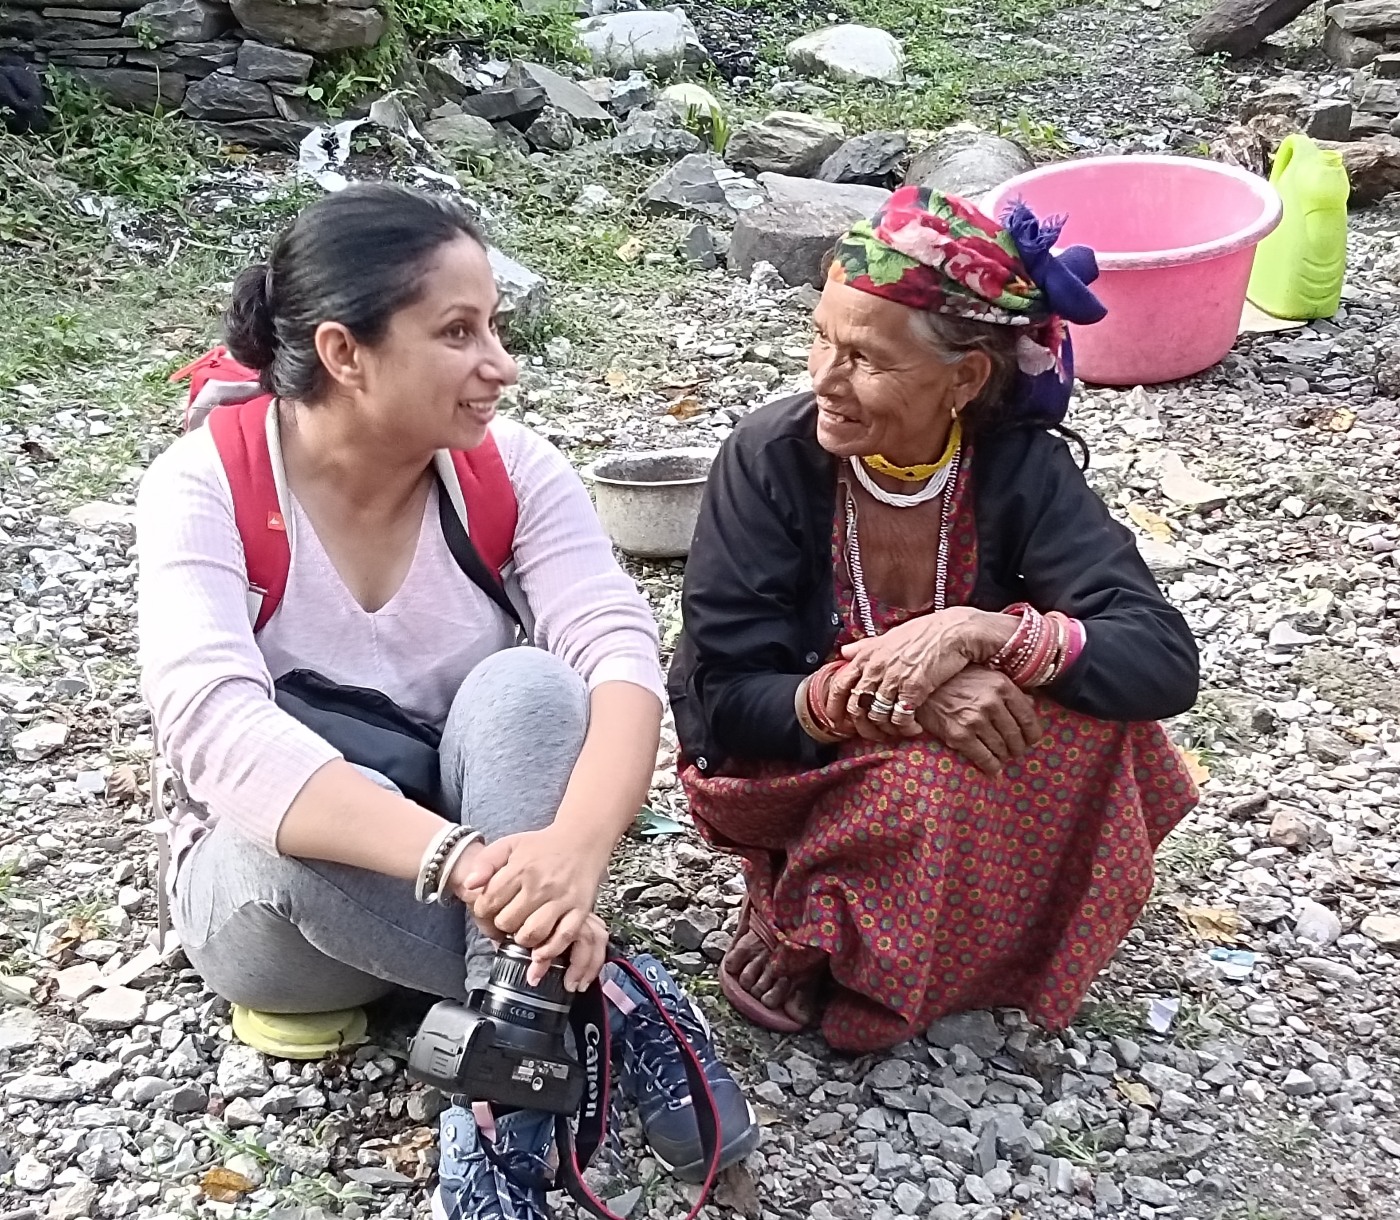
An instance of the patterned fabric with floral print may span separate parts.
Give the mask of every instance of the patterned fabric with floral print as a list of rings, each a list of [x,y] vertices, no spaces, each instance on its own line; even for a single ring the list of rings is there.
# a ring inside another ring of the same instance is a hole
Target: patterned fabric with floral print
[[[861,220],[837,243],[829,273],[830,281],[916,309],[1020,329],[1016,350],[1020,376],[1013,397],[1022,414],[1057,422],[1066,414],[1073,383],[1073,358],[1066,320],[1087,325],[1104,317],[1104,308],[1085,286],[1099,275],[1093,253],[1080,245],[1056,257],[1051,252],[1064,220],[1056,218],[1042,224],[1022,202],[1007,209],[1006,225],[998,224],[965,200],[926,187],[906,186],[896,191],[871,220]]]
[[[838,244],[831,269],[837,281],[913,308],[1007,325],[1026,325],[1050,313],[1043,292],[1030,278],[1010,233],[960,198],[912,185],[894,193],[872,220],[859,220]]]
[[[837,762],[801,773],[770,764],[738,768],[710,778],[689,767],[682,778],[697,825],[711,843],[741,856],[750,900],[778,938],[777,965],[795,976],[826,959],[834,986],[820,1028],[832,1048],[858,1054],[886,1049],[921,1033],[940,1016],[982,1007],[1017,1006],[1050,1029],[1069,1025],[1088,989],[1142,911],[1152,888],[1154,849],[1197,802],[1197,792],[1179,753],[1160,725],[1095,721],[1042,698],[1036,702],[1047,736],[1031,753],[992,779],[930,737],[893,745],[846,742]],[[966,604],[977,568],[970,477],[960,478],[950,541],[949,603]],[[838,561],[836,581],[845,624],[837,647],[858,637],[849,579]],[[910,617],[909,612],[875,602],[881,632]]]

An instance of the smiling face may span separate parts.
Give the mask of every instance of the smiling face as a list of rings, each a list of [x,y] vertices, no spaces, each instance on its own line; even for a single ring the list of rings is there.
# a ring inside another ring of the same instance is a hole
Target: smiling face
[[[316,338],[322,361],[337,382],[352,392],[365,427],[397,451],[420,452],[444,448],[470,450],[482,442],[503,390],[517,380],[517,366],[499,340],[496,323],[498,298],[486,251],[466,235],[437,247],[423,268],[416,298],[393,314],[382,337],[372,344],[357,342],[340,323],[323,323]]]
[[[971,351],[957,364],[944,364],[912,331],[912,309],[829,280],[814,314],[815,335],[808,364],[818,407],[817,440],[832,455],[847,458],[879,454],[901,466],[937,460],[946,442],[953,415],[976,398],[991,371],[987,356]]]

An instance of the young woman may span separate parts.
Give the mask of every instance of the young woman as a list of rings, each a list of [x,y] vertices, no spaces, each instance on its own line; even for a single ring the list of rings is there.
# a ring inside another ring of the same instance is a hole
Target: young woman
[[[239,275],[226,319],[228,347],[272,395],[264,429],[281,510],[266,525],[285,531],[291,552],[285,590],[267,622],[250,621],[250,578],[229,482],[209,426],[186,434],[151,466],[138,503],[142,679],[164,757],[189,794],[172,825],[174,921],[191,962],[252,1028],[257,1015],[353,1009],[399,986],[455,999],[483,981],[497,940],[507,935],[532,952],[534,980],[567,955],[566,987],[582,990],[602,968],[607,934],[593,907],[611,852],[644,801],[655,760],[663,695],[655,625],[645,601],[617,564],[583,486],[563,456],[524,427],[496,417],[496,403],[517,372],[496,331],[497,295],[482,235],[452,202],[385,185],[358,185],[311,205],[275,243],[270,258]],[[374,690],[441,734],[439,812],[407,798],[387,776],[353,762],[289,711],[278,680],[308,670],[330,683]],[[436,457],[489,445],[498,452],[517,506],[512,558],[538,646],[514,648],[515,624],[448,549],[438,498],[451,493]],[[542,1215],[543,1192],[510,1179],[482,1153],[470,1113],[455,1107],[444,1117],[442,1212],[461,1217]],[[550,1117],[519,1110],[496,1122],[497,1154],[528,1169],[549,1152]],[[661,1053],[631,1022],[633,1060]],[[725,1135],[752,1147],[746,1106]],[[698,1031],[715,1080],[738,1092]],[[688,1016],[690,1003],[676,990],[671,1001]]]

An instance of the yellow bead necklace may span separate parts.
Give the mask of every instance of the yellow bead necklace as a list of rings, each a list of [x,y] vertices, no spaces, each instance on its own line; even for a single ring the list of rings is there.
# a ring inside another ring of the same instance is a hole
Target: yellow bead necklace
[[[900,467],[880,455],[869,455],[861,458],[862,463],[872,471],[903,482],[915,483],[929,480],[950,463],[959,449],[961,441],[961,422],[955,419],[951,428],[947,445],[941,457],[934,464],[923,464]]]

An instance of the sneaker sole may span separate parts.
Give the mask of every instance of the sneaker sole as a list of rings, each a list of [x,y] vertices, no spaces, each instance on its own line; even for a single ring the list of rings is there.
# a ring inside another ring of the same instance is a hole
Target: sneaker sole
[[[748,1156],[758,1145],[760,1133],[756,1115],[751,1105],[746,1102],[749,1122],[741,1133],[721,1150],[719,1170],[722,1171]],[[653,1154],[662,1166],[681,1181],[693,1184],[704,1183],[708,1165],[703,1159],[683,1165],[672,1165],[653,1148]],[[441,1216],[437,1220],[446,1220]]]
[[[442,1201],[442,1189],[440,1185],[433,1191],[430,1202],[430,1210],[433,1220],[449,1220],[446,1208]]]

